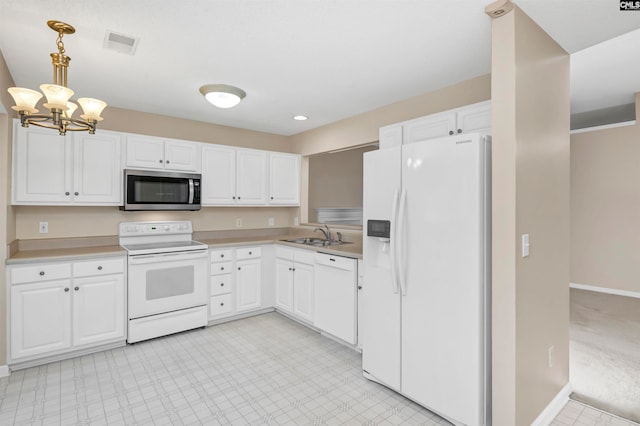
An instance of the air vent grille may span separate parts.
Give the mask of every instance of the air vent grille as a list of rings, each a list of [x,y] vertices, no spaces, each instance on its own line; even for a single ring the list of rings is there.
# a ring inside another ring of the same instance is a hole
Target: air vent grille
[[[107,30],[105,35],[104,46],[105,49],[117,51],[117,52],[132,55],[134,55],[140,39],[127,35]]]

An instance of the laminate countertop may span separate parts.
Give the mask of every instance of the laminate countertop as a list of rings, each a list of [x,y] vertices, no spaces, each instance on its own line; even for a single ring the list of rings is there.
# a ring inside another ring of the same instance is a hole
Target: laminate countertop
[[[6,265],[37,262],[68,261],[83,260],[95,257],[114,256],[124,256],[128,253],[119,245],[107,245],[105,246],[97,246],[62,248],[33,249],[17,251],[6,261]],[[197,239],[210,247],[208,248],[231,247],[273,243],[291,247],[358,259],[362,259],[362,243],[356,242],[328,247],[317,247],[296,243],[290,243],[282,240],[301,238],[299,234],[295,235],[283,234],[284,235],[228,238]]]

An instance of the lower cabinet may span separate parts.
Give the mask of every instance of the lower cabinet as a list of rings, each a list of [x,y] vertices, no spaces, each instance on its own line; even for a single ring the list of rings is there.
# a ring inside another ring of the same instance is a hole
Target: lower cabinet
[[[210,250],[211,267],[209,309],[209,320],[215,320],[241,313],[262,308],[262,247],[240,247],[238,248],[214,249]]]
[[[276,246],[276,307],[281,310],[313,324],[314,316],[314,262],[313,260],[314,252],[309,250],[299,250]]]
[[[119,341],[125,341],[125,282],[124,277],[125,259],[120,257],[110,257],[102,259],[94,259],[85,262],[36,264],[10,266],[8,271],[10,288],[10,362],[13,363]]]

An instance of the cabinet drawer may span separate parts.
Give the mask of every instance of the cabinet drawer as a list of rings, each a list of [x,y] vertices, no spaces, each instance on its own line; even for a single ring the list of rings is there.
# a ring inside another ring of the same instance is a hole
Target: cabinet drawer
[[[261,248],[259,247],[250,247],[246,248],[240,248],[236,249],[236,259],[239,260],[255,258],[257,258],[261,257]]]
[[[118,258],[114,259],[107,259],[73,263],[73,273],[74,277],[79,277],[110,274],[120,273],[124,273],[124,259]]]
[[[294,250],[292,249],[281,246],[276,245],[275,250],[275,254],[277,259],[278,258],[289,260],[293,260],[294,256]]]
[[[232,250],[230,249],[224,249],[220,250],[211,250],[210,253],[210,261],[213,262],[218,262],[231,261],[232,259]]]
[[[356,268],[356,260],[351,258],[347,258],[339,256],[325,254],[321,253],[317,253],[315,257],[316,264],[349,271],[354,271]]]
[[[210,277],[210,295],[212,296],[230,293],[232,290],[232,274],[224,274]]]
[[[71,263],[64,263],[62,264],[44,264],[32,266],[16,267],[11,267],[11,283],[14,284],[30,282],[38,282],[56,279],[69,278],[71,275]]]
[[[295,250],[294,253],[294,258],[295,262],[304,263],[312,265],[314,264],[314,257],[316,253],[315,251],[309,250]]]
[[[231,313],[232,311],[232,294],[226,294],[210,297],[209,306],[209,316],[215,316]]]
[[[211,275],[229,274],[232,270],[232,263],[233,262],[229,261],[228,262],[224,262],[212,263],[211,266]]]

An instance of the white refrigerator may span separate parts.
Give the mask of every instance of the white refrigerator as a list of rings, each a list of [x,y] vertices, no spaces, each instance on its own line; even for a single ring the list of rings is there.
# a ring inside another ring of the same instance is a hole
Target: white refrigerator
[[[363,372],[365,376],[402,394],[456,424],[473,426],[490,424],[490,258],[491,254],[490,137],[478,134],[463,134],[364,153],[363,246],[363,320],[361,329],[363,344]]]

